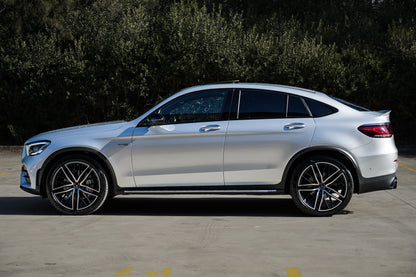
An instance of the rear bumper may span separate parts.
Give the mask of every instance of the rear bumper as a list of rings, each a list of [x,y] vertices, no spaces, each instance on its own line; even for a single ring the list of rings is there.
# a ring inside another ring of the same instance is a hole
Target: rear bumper
[[[368,178],[360,178],[359,187],[359,189],[358,193],[364,193],[374,191],[383,190],[387,190],[396,189],[397,187],[397,178],[395,174],[396,173],[388,175],[378,177]]]

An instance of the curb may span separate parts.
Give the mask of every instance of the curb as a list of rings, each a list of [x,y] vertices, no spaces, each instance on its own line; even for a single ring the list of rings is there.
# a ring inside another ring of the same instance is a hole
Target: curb
[[[412,156],[416,155],[416,148],[398,148],[398,151],[399,155],[403,155]]]

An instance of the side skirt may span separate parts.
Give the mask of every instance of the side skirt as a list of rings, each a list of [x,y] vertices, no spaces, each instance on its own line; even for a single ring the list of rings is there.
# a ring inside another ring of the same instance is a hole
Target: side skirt
[[[285,194],[284,190],[285,189],[278,185],[264,186],[254,185],[256,186],[220,186],[204,187],[206,186],[198,187],[193,186],[191,187],[178,186],[174,187],[142,187],[124,188],[120,188],[115,194],[122,194],[126,195],[131,194],[214,194],[237,195],[241,194],[254,195],[281,194]]]

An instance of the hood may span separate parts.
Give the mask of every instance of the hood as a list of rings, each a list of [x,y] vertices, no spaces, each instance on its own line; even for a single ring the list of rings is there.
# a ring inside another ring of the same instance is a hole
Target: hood
[[[85,134],[85,135],[89,134],[100,133],[108,131],[114,131],[120,128],[126,124],[126,121],[113,121],[107,122],[98,123],[83,125],[75,126],[66,128],[58,129],[42,133],[35,136],[26,141],[25,144],[31,142],[41,140],[51,140],[51,139],[63,136],[72,136],[77,135],[77,136]]]

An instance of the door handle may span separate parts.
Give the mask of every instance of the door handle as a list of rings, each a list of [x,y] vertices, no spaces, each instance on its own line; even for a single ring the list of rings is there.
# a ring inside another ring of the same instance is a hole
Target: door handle
[[[290,130],[301,129],[305,127],[304,123],[291,123],[284,126],[285,131],[286,130]]]
[[[219,130],[222,128],[218,125],[210,125],[202,127],[200,129],[201,132],[210,132]]]

